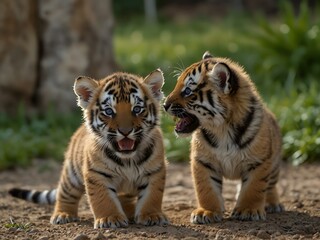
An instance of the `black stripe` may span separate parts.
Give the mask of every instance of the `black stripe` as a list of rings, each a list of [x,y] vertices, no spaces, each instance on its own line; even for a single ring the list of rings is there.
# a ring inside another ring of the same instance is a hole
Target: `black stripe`
[[[107,157],[111,160],[118,165],[123,166],[124,166],[124,164],[122,160],[122,159],[117,156],[116,155],[112,150],[107,147],[106,147],[104,151]]]
[[[136,89],[140,88],[138,86],[138,84],[137,86],[134,82],[130,82],[131,85]],[[134,81],[135,81],[135,79],[131,79]]]
[[[217,148],[218,146],[218,141],[215,135],[214,134],[209,132],[202,128],[201,127],[201,132],[204,138],[210,146],[215,147],[213,148]]]
[[[242,122],[242,124],[239,124],[233,127],[235,134],[233,138],[233,140],[241,149],[245,147],[249,144],[250,144],[253,139],[255,138],[255,134],[251,134],[253,135],[246,140],[247,141],[242,142],[243,135],[245,134],[252,122],[254,118],[255,110],[255,106],[251,106],[249,110],[244,118]],[[255,104],[256,101],[253,97],[251,100],[252,105]]]
[[[268,185],[269,183],[269,187],[267,188],[271,187],[272,188],[278,181],[278,179],[274,179],[273,181],[269,181]]]
[[[108,188],[108,189],[115,193],[117,193],[116,189],[109,187]]]
[[[156,119],[157,117],[157,113],[156,108],[154,104],[151,104],[151,115],[153,115]]]
[[[37,203],[41,202],[38,200],[40,200],[39,197],[41,194],[41,192],[37,191],[33,193],[32,196],[32,202]]]
[[[247,172],[253,171],[254,170],[262,164],[262,162],[255,162],[257,163],[248,164]]]
[[[72,173],[75,178],[78,185],[79,186],[83,186],[83,182],[79,179],[78,173],[75,168],[74,161],[72,161],[70,162],[71,166],[71,169]]]
[[[88,177],[87,179],[87,183],[90,183],[92,185],[98,185],[97,181],[95,181],[97,180],[91,177]]]
[[[192,71],[192,74],[195,75],[196,74],[196,70],[195,67]]]
[[[261,178],[260,177],[260,181],[268,182],[268,181],[270,177],[271,173],[268,173],[267,175]]]
[[[210,70],[208,69],[209,61],[205,61],[205,67],[206,71]]]
[[[161,165],[161,166],[157,168],[154,170],[150,171],[146,171],[145,176],[149,177],[150,176],[155,174],[161,171],[163,167],[163,165]]]
[[[66,182],[71,186],[70,188],[74,190],[76,190],[80,192],[84,191],[83,190],[83,184],[82,186],[78,185],[75,185],[71,180],[69,175],[67,175],[67,179],[66,179],[67,181]]]
[[[210,115],[213,117],[215,117],[216,111],[215,113],[214,109],[209,110],[208,108],[202,105],[196,104],[194,105],[193,106],[193,107],[196,112],[198,108],[200,108],[204,110]],[[199,110],[198,112],[200,113]]]
[[[199,96],[201,104],[203,101],[203,92],[202,91],[198,91]]]
[[[78,200],[80,198],[70,193],[70,189],[67,189],[65,185],[63,184],[61,184],[61,188],[62,192],[61,193],[61,197],[67,200],[70,198],[74,199],[74,200]],[[68,198],[64,195],[67,195],[69,198]]]
[[[208,84],[205,82],[200,83],[197,87],[198,88],[194,88],[196,89],[192,92],[197,92],[206,86]]]
[[[105,88],[104,92],[108,92],[115,84],[114,82],[112,83],[111,83]]]
[[[206,168],[210,170],[211,171],[215,172],[216,173],[217,172],[215,168],[209,163],[203,161],[199,159],[196,159],[196,161]]]
[[[210,176],[212,177],[210,178],[215,182],[220,185],[222,185],[222,180],[215,177]]]
[[[210,90],[209,89],[206,93],[207,98],[210,105],[214,108],[215,106],[212,96],[212,91]]]
[[[153,152],[154,148],[154,140],[152,140],[152,142],[148,145],[149,146],[145,148],[142,156],[141,156],[137,162],[137,164],[138,166],[144,163],[149,159]]]
[[[241,182],[242,180],[242,184],[243,184],[249,179],[246,177],[242,177]]]
[[[137,190],[140,191],[141,191],[147,188],[148,184],[147,182],[146,184],[145,184],[138,186]]]
[[[90,125],[94,124],[93,123],[94,117],[94,110],[91,110],[90,113],[90,119],[91,117],[90,121]]]
[[[14,188],[9,190],[9,194],[14,197],[26,200],[28,196],[28,195],[31,191],[29,190]]]
[[[104,172],[103,172],[90,168],[89,171],[96,173],[100,175],[101,175],[106,178],[111,179],[113,178],[113,176]]]

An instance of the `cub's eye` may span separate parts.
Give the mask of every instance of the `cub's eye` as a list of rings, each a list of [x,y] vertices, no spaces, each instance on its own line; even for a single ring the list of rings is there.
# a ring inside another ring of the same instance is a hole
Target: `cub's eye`
[[[135,114],[139,114],[142,110],[142,107],[140,106],[135,106],[133,109],[133,113]]]
[[[188,87],[186,87],[184,91],[184,95],[187,96],[189,96],[192,92],[192,90]]]
[[[106,108],[105,110],[105,114],[109,116],[113,116],[114,114],[114,113],[113,109],[109,107],[110,108]]]

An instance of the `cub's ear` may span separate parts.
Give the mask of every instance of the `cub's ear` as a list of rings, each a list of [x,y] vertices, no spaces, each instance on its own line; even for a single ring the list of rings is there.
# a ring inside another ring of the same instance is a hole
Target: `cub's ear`
[[[144,80],[144,83],[148,85],[153,94],[154,97],[159,101],[161,101],[163,97],[162,87],[164,83],[164,79],[162,71],[159,69],[157,69],[149,74]]]
[[[207,51],[203,54],[202,59],[203,60],[208,58],[212,58],[214,56],[208,51]]]
[[[74,91],[75,93],[78,97],[78,106],[79,106],[85,110],[91,101],[98,86],[98,82],[97,81],[93,79],[88,77],[80,76],[75,80],[74,87]]]
[[[217,83],[223,93],[227,95],[228,94],[233,94],[237,91],[238,87],[238,83],[237,80],[227,65],[223,63],[216,63],[215,65],[209,74],[214,81],[216,83]]]

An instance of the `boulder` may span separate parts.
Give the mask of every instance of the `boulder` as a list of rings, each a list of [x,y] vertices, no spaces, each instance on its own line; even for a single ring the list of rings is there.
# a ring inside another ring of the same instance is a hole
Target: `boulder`
[[[22,104],[28,107],[31,105],[35,90],[37,80],[38,56],[38,44],[36,24],[36,1],[28,0],[23,1],[9,0],[2,0],[0,3],[0,83],[0,112],[5,112],[14,113],[19,105]]]
[[[45,1],[38,1],[39,5],[39,16],[41,25],[40,36],[40,45],[41,53],[39,78],[40,80],[38,98],[41,108],[45,110],[49,106],[60,112],[68,112],[76,107],[76,99],[72,89],[75,78],[81,75],[86,75],[96,79],[102,78],[116,69],[113,53],[112,38],[113,18],[111,4],[111,0],[103,0],[83,1],[47,0]]]

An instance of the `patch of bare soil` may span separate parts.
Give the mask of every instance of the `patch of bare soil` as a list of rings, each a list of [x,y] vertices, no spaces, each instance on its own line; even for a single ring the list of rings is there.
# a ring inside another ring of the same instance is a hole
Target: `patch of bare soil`
[[[90,239],[201,239],[320,239],[320,165],[305,165],[296,168],[288,165],[283,166],[279,188],[282,202],[285,206],[287,211],[283,213],[267,214],[267,221],[251,222],[244,222],[229,219],[233,207],[235,203],[236,182],[224,181],[224,195],[226,210],[224,220],[220,223],[216,223],[208,225],[196,225],[189,222],[190,213],[195,208],[196,204],[189,164],[169,164],[167,174],[167,181],[164,199],[163,208],[171,221],[171,225],[164,227],[146,227],[138,225],[130,225],[129,228],[93,230],[93,218],[85,198],[80,205],[79,212],[81,221],[64,225],[50,225],[49,220],[53,207],[32,204],[8,196],[7,191],[12,187],[27,187],[42,190],[55,187],[60,173],[60,166],[55,163],[43,161],[28,169],[20,169],[0,173],[0,239],[75,239],[79,240]],[[10,225],[12,221],[23,226],[21,228]]]

